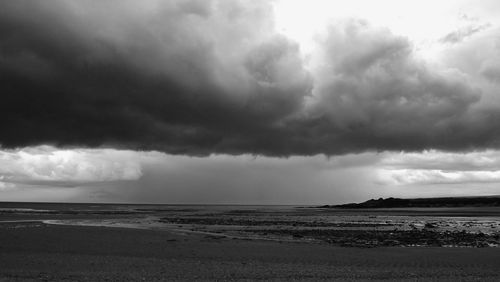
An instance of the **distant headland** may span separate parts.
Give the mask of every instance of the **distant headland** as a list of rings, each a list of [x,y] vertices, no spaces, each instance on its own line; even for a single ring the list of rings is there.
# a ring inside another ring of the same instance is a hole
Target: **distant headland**
[[[449,197],[427,198],[414,198],[410,199],[404,198],[392,198],[394,197],[386,198],[373,199],[360,203],[352,203],[337,205],[325,205],[320,207],[327,208],[339,208],[352,209],[375,208],[397,208],[420,207],[500,207],[500,196],[476,196],[474,197]]]

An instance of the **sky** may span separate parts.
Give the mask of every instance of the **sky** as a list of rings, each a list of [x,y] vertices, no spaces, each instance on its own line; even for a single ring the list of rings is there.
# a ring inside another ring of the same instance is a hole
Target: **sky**
[[[194,204],[334,204],[383,197],[413,197],[499,195],[500,190],[500,2],[493,0],[452,0],[430,1],[373,0],[328,1],[314,0],[171,0],[35,1],[17,0],[0,3],[0,197],[3,201],[106,202]]]

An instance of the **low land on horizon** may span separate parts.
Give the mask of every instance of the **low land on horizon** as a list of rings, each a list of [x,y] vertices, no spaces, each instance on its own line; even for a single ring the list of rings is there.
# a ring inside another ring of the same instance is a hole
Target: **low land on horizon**
[[[371,199],[367,201],[359,203],[352,203],[336,205],[325,205],[321,207],[325,207],[355,209],[362,209],[366,208],[370,209],[375,208],[420,208],[459,207],[500,207],[500,196],[496,195],[492,196],[479,196],[457,197],[444,197],[422,198],[395,198],[391,197],[387,198]]]

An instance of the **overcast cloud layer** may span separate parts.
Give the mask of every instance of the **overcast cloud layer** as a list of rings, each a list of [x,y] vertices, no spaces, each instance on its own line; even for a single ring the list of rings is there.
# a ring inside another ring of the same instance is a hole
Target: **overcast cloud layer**
[[[498,41],[498,28],[488,23],[475,23],[468,27],[445,34],[438,43],[454,49],[441,62],[430,62],[420,58],[411,40],[358,18],[334,21],[318,39],[314,52],[305,56],[299,43],[275,31],[272,2],[266,1],[153,1],[111,0],[101,1],[17,0],[2,2],[0,12],[0,91],[2,99],[0,106],[0,142],[4,148],[48,144],[59,146],[112,146],[121,148],[159,150],[175,154],[203,155],[211,153],[285,155],[339,154],[372,150],[419,150],[423,149],[464,150],[500,147],[499,107],[495,95],[500,88],[500,50],[497,45],[480,43]],[[477,46],[484,46],[484,52],[476,52]]]

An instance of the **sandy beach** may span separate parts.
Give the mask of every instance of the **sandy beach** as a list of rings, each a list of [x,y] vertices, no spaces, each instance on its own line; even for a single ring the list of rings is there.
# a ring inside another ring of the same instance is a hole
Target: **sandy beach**
[[[156,207],[148,209],[134,207],[135,213],[122,207],[87,207],[86,211],[80,206],[67,208],[59,206],[30,210],[15,210],[9,205],[0,215],[0,281],[188,281],[193,280],[242,281],[261,280],[284,281],[378,280],[411,281],[437,280],[442,281],[498,281],[500,277],[500,249],[496,247],[439,247],[435,246],[405,247],[399,246],[343,247],[338,244],[300,237],[289,237],[289,232],[307,231],[311,222],[326,229],[315,229],[324,232],[340,232],[338,228],[351,232],[377,224],[378,217],[368,216],[374,223],[357,226],[349,214],[345,219],[351,220],[349,224],[331,223],[340,216],[324,210],[292,209],[296,212],[293,218],[289,209],[250,208],[246,210],[226,208],[217,211],[213,209],[187,209],[180,207],[169,209]],[[154,219],[153,215],[176,215],[179,220],[190,220],[196,224],[170,224]],[[279,235],[239,237],[230,234],[261,234],[251,228],[273,228]],[[427,220],[447,223],[452,219],[426,216]],[[475,219],[469,218],[466,224],[471,224]],[[279,220],[287,214],[288,221]],[[318,215],[324,219],[320,223],[317,219]],[[491,213],[486,222],[491,224]],[[423,219],[419,217],[412,217],[414,221]],[[46,224],[57,220],[59,224]],[[484,222],[480,217],[476,222]]]
[[[46,225],[35,223],[23,223],[24,227],[3,225],[0,234],[0,279],[4,281],[54,280],[73,281],[119,281],[200,280],[221,280],[234,281],[257,280],[277,280],[282,281],[305,280],[313,281],[338,279],[343,280],[431,280],[460,281],[483,280],[498,281],[500,277],[500,251],[495,248],[379,248],[369,249],[336,247],[327,245],[296,243],[284,243],[216,238],[199,235],[176,235],[158,231],[118,228]]]

